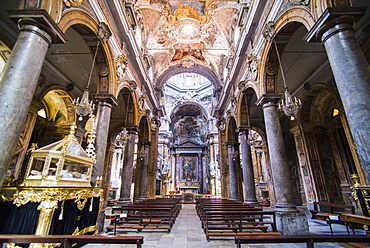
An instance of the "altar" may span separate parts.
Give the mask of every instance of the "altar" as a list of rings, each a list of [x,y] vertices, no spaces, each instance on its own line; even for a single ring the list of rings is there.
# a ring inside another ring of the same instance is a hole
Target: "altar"
[[[197,186],[179,186],[178,188],[178,192],[181,194],[190,193],[195,194],[199,194],[199,187]]]

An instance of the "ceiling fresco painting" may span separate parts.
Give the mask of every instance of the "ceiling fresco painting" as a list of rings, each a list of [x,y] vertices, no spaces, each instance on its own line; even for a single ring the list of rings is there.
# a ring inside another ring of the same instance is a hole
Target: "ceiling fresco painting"
[[[237,39],[235,32],[238,15],[238,6],[236,1],[198,1],[140,0],[135,3],[135,9],[141,28],[141,34],[144,52],[152,62],[154,75],[160,76],[163,71],[172,66],[179,65],[190,68],[198,64],[208,68],[219,74],[228,58],[234,52],[233,40]]]

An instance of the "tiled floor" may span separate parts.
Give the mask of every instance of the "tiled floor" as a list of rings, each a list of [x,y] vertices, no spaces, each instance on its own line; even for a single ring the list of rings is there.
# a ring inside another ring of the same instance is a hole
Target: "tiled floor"
[[[170,233],[159,232],[153,233],[155,232],[125,233],[119,233],[116,235],[127,235],[131,236],[136,235],[144,236],[144,243],[143,247],[148,248],[203,248],[207,247],[211,248],[236,247],[233,240],[212,240],[208,242],[204,233],[201,227],[200,221],[195,211],[194,204],[183,204],[182,209]],[[315,220],[309,219],[309,224],[310,232],[314,234],[331,234],[329,226],[322,220]],[[301,248],[306,247],[306,244],[255,244],[251,245],[242,245],[243,248]],[[338,224],[332,224],[334,234],[347,234],[345,226]],[[95,245],[91,244],[84,247],[93,248],[98,246],[102,248],[133,247],[136,245]],[[336,243],[316,243],[314,248],[323,248],[344,247]],[[356,230],[356,234],[365,234],[365,230]],[[103,235],[111,235],[114,233],[104,233]]]

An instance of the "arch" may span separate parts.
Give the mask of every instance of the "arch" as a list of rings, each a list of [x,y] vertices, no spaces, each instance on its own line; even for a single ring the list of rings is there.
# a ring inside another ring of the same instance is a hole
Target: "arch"
[[[122,87],[117,96],[118,104],[119,105],[114,108],[113,107],[111,118],[113,120],[119,120],[120,124],[119,125],[128,128],[126,127],[134,128],[138,127],[139,123],[140,114],[139,113],[138,99],[137,95],[128,88],[126,87]],[[126,116],[127,112],[129,112],[129,116]]]
[[[139,127],[139,142],[146,143],[144,142],[151,141],[151,129],[150,120],[148,116],[143,116],[140,118]]]
[[[178,65],[170,67],[169,68],[162,73],[162,74],[158,79],[156,84],[158,89],[162,89],[165,83],[166,83],[168,79],[177,74],[184,73],[196,73],[201,75],[205,77],[211,82],[215,89],[217,89],[222,86],[221,85],[221,81],[219,80],[217,75],[211,70],[210,69],[200,65],[193,65],[192,67],[188,68],[185,67],[181,65]]]
[[[237,125],[238,127],[242,126],[247,127],[251,126],[250,119],[250,108],[253,103],[252,100],[254,98],[252,98],[255,93],[255,91],[251,88],[247,88],[249,89],[244,90],[239,94],[238,99],[238,104],[237,109],[239,114],[237,116]]]
[[[274,23],[274,27],[276,36],[280,33],[284,32],[288,35],[293,35],[296,30],[302,25],[307,29],[305,30],[310,30],[314,24],[315,20],[308,8],[296,6],[287,10],[278,17]],[[277,65],[275,57],[274,62],[270,61],[272,56],[276,56],[276,52],[272,43],[266,40],[261,54],[260,71],[262,73],[258,73],[258,77],[257,81],[262,82],[258,94],[258,98],[263,94],[268,92],[266,75],[267,73],[267,67],[270,65]],[[276,66],[275,73],[270,77],[276,77],[279,73]],[[275,78],[275,83],[275,93],[277,90],[277,78]],[[281,46],[280,49],[284,49]]]
[[[78,8],[71,8],[64,11],[58,24],[59,28],[65,33],[68,28],[74,25],[81,24],[85,26],[90,29],[90,30],[96,34],[98,33],[99,28],[99,24],[90,14],[83,10]]]
[[[209,116],[207,112],[202,105],[196,102],[183,102],[185,103],[178,104],[172,111],[170,115],[171,122],[172,126],[170,128],[171,130],[173,126],[181,117],[179,114],[177,117],[176,113],[184,107],[189,105],[193,105],[194,106],[198,109],[199,113],[198,115],[200,115],[205,121],[209,119]]]
[[[285,27],[289,24],[295,22],[301,23],[305,26],[307,30],[310,30],[313,26],[315,24],[315,20],[308,8],[297,6],[298,7],[294,7],[290,8],[284,12],[275,20],[274,25],[274,26],[276,33],[278,33]]]
[[[298,112],[297,117],[298,124],[303,124],[303,122],[312,122],[312,117],[310,113],[312,103],[317,96],[318,92],[328,91],[327,92],[327,94],[321,96],[326,98],[330,95],[332,95],[335,101],[331,101],[330,104],[324,104],[324,106],[329,107],[335,102],[337,106],[335,107],[339,108],[342,113],[344,110],[342,105],[340,104],[341,102],[339,94],[335,89],[327,84],[323,83],[317,83],[312,85],[311,85],[309,90],[305,92],[302,96],[302,110]],[[326,117],[321,114],[319,115],[324,118]],[[327,115],[329,113],[324,113],[322,114]],[[318,117],[320,116],[315,115]]]
[[[236,131],[237,129],[237,124],[235,119],[234,116],[232,116],[227,119],[226,134],[226,141],[229,142],[234,142],[232,143],[237,144],[238,142],[238,135]]]
[[[97,35],[100,27],[100,24],[96,21],[92,15],[85,11],[81,9],[76,8],[72,8],[63,12],[62,16],[58,25],[61,30],[65,33],[70,27],[82,25],[89,30],[94,34]],[[100,49],[103,53],[103,57],[107,60],[103,62],[108,68],[108,93],[113,93],[115,82],[117,76],[115,72],[115,64],[111,48],[108,42],[106,42],[100,45]],[[97,90],[101,88],[97,85]]]
[[[74,109],[71,111],[73,107],[72,104],[73,101],[70,95],[63,90],[57,89],[61,87],[57,87],[57,88],[48,90],[42,97],[42,103],[46,109],[47,116],[49,122],[52,118],[54,123],[60,121],[61,117],[65,121],[60,125],[66,125],[76,121],[76,115]],[[58,106],[58,109],[54,108]]]

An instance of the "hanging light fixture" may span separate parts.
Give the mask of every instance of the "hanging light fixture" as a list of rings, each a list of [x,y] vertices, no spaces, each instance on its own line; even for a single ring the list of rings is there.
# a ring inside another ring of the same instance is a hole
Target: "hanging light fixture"
[[[87,85],[84,91],[80,102],[79,100],[79,96],[76,100],[75,98],[72,104],[75,108],[76,113],[79,117],[77,120],[82,121],[84,116],[86,116],[90,115],[93,111],[95,107],[92,100],[90,102],[89,99],[89,88],[94,67],[100,43],[103,43],[107,41],[111,35],[111,33],[108,27],[105,23],[100,23],[100,27],[97,35],[98,39],[96,49],[94,56],[89,74]]]
[[[278,60],[282,78],[283,79],[284,89],[284,99],[281,100],[281,103],[278,103],[278,108],[280,111],[284,111],[285,114],[291,118],[291,120],[294,120],[297,113],[302,104],[300,100],[295,97],[293,99],[290,94],[287,86],[286,83],[285,77],[280,57],[275,39],[273,39],[274,44],[277,55]]]
[[[252,132],[252,129],[250,121],[250,111],[249,107],[250,108],[248,103],[247,94],[244,95],[246,109],[247,113],[246,113],[247,115],[248,127],[247,144],[251,146],[253,146],[255,144],[255,140],[254,136]]]
[[[84,116],[90,115],[93,111],[95,106],[94,107],[93,100],[89,101],[89,88],[96,57],[97,55],[100,42],[100,39],[97,43],[97,45],[91,68],[89,74],[87,85],[85,89],[82,97],[80,103],[79,101],[79,97],[73,101],[73,105],[74,105],[76,110],[76,114],[80,117],[77,120],[82,121]]]

